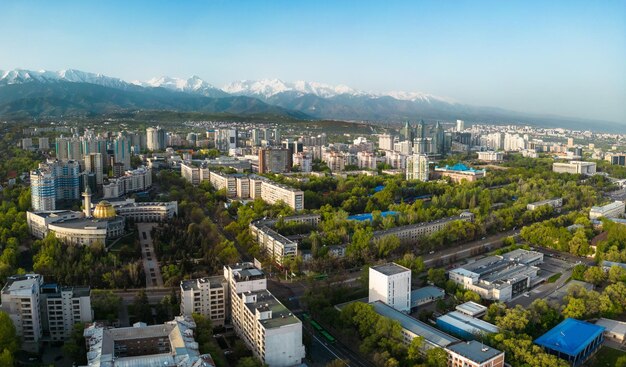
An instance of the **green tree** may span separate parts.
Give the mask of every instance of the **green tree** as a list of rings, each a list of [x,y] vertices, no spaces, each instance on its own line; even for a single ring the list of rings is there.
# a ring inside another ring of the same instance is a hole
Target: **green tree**
[[[255,358],[253,357],[244,357],[238,361],[236,366],[239,367],[263,367],[263,364]]]
[[[109,290],[91,290],[91,303],[94,314],[94,318],[97,320],[105,320],[112,322],[117,319],[122,305],[122,298]]]
[[[11,363],[1,365],[11,366],[13,363],[13,355],[18,351],[19,347],[19,339],[16,333],[13,323],[7,313],[0,311],[0,351],[2,351],[0,355],[0,362],[9,362]]]
[[[603,283],[606,279],[606,275],[603,269],[599,266],[594,266],[596,267],[591,267],[586,270],[584,274],[584,277],[585,281],[593,284],[597,286]]]
[[[76,365],[86,365],[87,363],[86,352],[87,354],[85,339],[83,335],[85,327],[84,323],[76,323],[73,327],[70,337],[64,344],[62,349],[65,354],[70,356]]]
[[[415,362],[421,358],[422,350],[424,343],[424,337],[422,336],[417,336],[412,339],[407,352],[407,358],[411,361]]]
[[[428,271],[427,277],[428,281],[433,283],[434,284],[439,287],[445,287],[446,280],[445,269],[441,268],[430,268]]]
[[[138,321],[144,322],[149,324],[152,323],[152,309],[149,303],[148,298],[146,292],[142,288],[137,295],[132,305],[131,304],[133,311],[134,315]]]
[[[445,350],[441,348],[430,348],[426,353],[426,360],[427,366],[432,367],[445,367],[449,364],[447,362],[448,360],[448,356]]]
[[[622,282],[626,281],[626,269],[616,265],[612,265],[608,272],[608,278],[611,283],[615,283]]]

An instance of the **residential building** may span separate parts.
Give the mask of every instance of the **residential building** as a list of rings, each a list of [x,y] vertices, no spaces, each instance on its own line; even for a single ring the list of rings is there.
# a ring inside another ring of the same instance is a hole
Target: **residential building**
[[[203,181],[210,179],[210,172],[208,167],[206,164],[196,165],[190,162],[181,162],[181,176],[190,183],[195,186],[199,185]]]
[[[607,153],[604,158],[607,161],[611,163],[609,164],[615,165],[626,166],[626,153]]]
[[[225,189],[228,197],[237,197],[237,188],[236,179],[234,175],[230,174],[226,174],[215,171],[210,171],[209,175],[211,184],[218,190]]]
[[[66,340],[70,338],[75,324],[80,323],[93,322],[93,313],[91,305],[90,291],[90,287],[67,287],[61,286],[55,283],[41,285],[40,293],[41,318],[43,329],[43,339],[52,341],[53,342]]]
[[[221,276],[215,276],[196,279],[185,280],[181,281],[180,288],[180,309],[181,315],[190,317],[194,313],[202,315],[209,319],[213,326],[223,326],[226,318],[228,309],[227,300],[228,285],[225,279]]]
[[[215,363],[209,354],[200,354],[198,345],[193,336],[196,325],[192,318],[184,316],[177,316],[174,320],[158,325],[149,325],[139,322],[130,327],[120,328],[109,328],[99,324],[92,324],[85,328],[84,333],[88,349],[87,356],[87,367],[105,367],[154,366],[181,367],[215,367]]]
[[[456,120],[456,132],[461,132],[465,130],[465,122],[462,120]]]
[[[380,134],[378,138],[378,145],[380,150],[385,150],[389,151],[393,150],[393,145],[394,141],[393,136],[392,136],[388,134]]]
[[[38,352],[43,334],[43,330],[41,317],[40,294],[40,289],[43,282],[43,277],[38,274],[27,274],[8,277],[1,293],[1,309],[8,314],[15,327],[17,336],[21,337],[22,343],[22,348],[27,351],[34,352]]]
[[[53,170],[52,170],[47,167],[41,167],[38,169],[30,172],[31,198],[31,204],[34,211],[46,211],[55,210],[56,206],[56,176]]]
[[[260,149],[258,153],[259,169],[259,173],[280,173],[289,172],[291,167],[291,162],[290,151],[286,148],[271,147]]]
[[[90,173],[94,173],[96,177],[96,185],[103,185],[103,174],[104,176],[103,167],[103,161],[101,153],[90,153],[84,156],[85,167],[85,171]]]
[[[270,204],[274,204],[282,201],[287,205],[296,211],[304,210],[304,192],[282,184],[273,182],[268,180],[264,180],[261,185],[261,198]]]
[[[481,342],[473,340],[468,342],[462,342],[450,345],[444,349],[448,354],[448,367],[505,367],[505,353],[496,349],[487,346]]]
[[[104,199],[109,199],[116,198],[130,193],[146,191],[148,189],[152,186],[152,168],[143,166],[136,169],[124,171],[124,174],[119,177],[107,180],[103,184]]]
[[[56,160],[50,160],[45,163],[40,163],[39,168],[30,172],[31,190],[31,202],[34,210],[55,210],[57,202],[61,200],[76,200],[80,199],[80,167],[78,162],[73,160],[60,161]]]
[[[372,239],[381,238],[387,236],[397,236],[399,239],[401,244],[415,244],[419,238],[432,234],[443,229],[451,223],[458,220],[465,221],[473,221],[474,217],[471,212],[463,212],[458,216],[443,218],[438,220],[407,225],[384,230],[374,231]]]
[[[272,259],[275,263],[282,266],[285,260],[297,256],[298,243],[285,237],[274,230],[262,220],[251,222],[249,226],[252,236],[260,246]]]
[[[476,153],[478,154],[478,160],[480,160],[488,162],[502,162],[504,158],[504,153],[502,152],[490,151],[480,151]]]
[[[581,174],[586,175],[592,175],[596,173],[596,162],[572,161],[570,162],[557,162],[553,163],[553,171],[559,173]]]
[[[357,163],[358,167],[362,169],[366,169],[375,170],[377,167],[377,158],[375,154],[376,153],[365,151],[361,151],[357,152]]]
[[[306,152],[301,152],[297,153],[294,153],[292,158],[294,168],[295,166],[299,167],[300,172],[304,172],[307,173],[312,171],[312,155]]]
[[[406,157],[406,180],[412,180],[429,181],[429,170],[428,157],[424,154],[414,154]]]
[[[42,151],[45,151],[50,149],[49,140],[49,138],[47,137],[39,137],[38,140],[38,149]]]
[[[373,266],[369,268],[369,293],[368,302],[372,303],[377,301],[381,301],[390,306],[402,312],[410,312],[411,308],[411,270],[405,267],[392,263],[388,263],[383,265]]]
[[[124,136],[119,136],[114,139],[112,144],[114,155],[114,162],[123,164],[123,170],[130,170],[131,168],[130,162],[131,150],[131,142]]]
[[[146,129],[146,146],[148,150],[153,151],[158,151],[166,149],[166,133],[164,129],[159,127],[150,127]]]
[[[306,354],[302,342],[302,322],[296,317],[267,290],[267,282],[263,272],[250,263],[243,263],[224,267],[224,274],[229,286],[229,294],[231,309],[231,320],[235,331],[252,351],[255,356],[270,367],[283,367],[299,365]]]
[[[625,202],[621,201],[615,201],[615,202],[602,206],[594,206],[590,209],[589,216],[590,219],[598,219],[602,217],[611,218],[618,218],[624,214],[625,210]]]

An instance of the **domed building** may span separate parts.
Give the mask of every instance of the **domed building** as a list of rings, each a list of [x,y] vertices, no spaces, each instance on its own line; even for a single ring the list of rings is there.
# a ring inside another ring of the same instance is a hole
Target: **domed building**
[[[100,219],[110,219],[115,218],[116,214],[116,212],[112,204],[107,201],[103,200],[98,203],[95,207],[93,214],[93,218]]]

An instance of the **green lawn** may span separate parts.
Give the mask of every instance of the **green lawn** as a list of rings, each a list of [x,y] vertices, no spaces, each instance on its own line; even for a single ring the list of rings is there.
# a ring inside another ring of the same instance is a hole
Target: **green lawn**
[[[559,273],[556,273],[549,277],[547,280],[548,283],[553,283],[557,281],[561,276],[563,274]]]
[[[600,349],[589,363],[589,366],[594,367],[613,367],[617,365],[617,359],[622,356],[626,357],[626,352],[618,350],[604,346]]]

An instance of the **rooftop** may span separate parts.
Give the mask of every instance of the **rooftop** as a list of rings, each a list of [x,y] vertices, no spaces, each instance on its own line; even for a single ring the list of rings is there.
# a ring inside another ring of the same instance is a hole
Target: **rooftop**
[[[222,276],[214,276],[210,277],[206,277],[195,279],[181,280],[181,286],[183,290],[198,290],[199,288],[198,284],[209,283],[210,288],[221,288],[226,281]]]
[[[439,287],[431,286],[426,286],[412,291],[410,296],[411,300],[411,304],[418,303],[423,300],[427,300],[433,298],[443,297],[445,295],[445,291]]]
[[[604,331],[605,327],[596,325],[583,321],[571,318],[567,318],[559,324],[535,340],[535,344],[546,348],[572,356],[577,355],[585,349],[591,341]]]
[[[427,227],[436,224],[445,223],[454,221],[458,220],[462,220],[466,218],[471,218],[468,216],[458,215],[460,216],[456,216],[443,218],[436,220],[427,222],[423,222],[401,226],[384,230],[374,231],[374,237],[384,236],[404,231],[410,229],[422,227]]]
[[[503,353],[498,350],[487,346],[477,341],[471,341],[467,342],[463,342],[451,345],[446,348],[451,351],[467,358],[474,362],[479,363],[483,363],[488,361]]]
[[[472,317],[457,311],[453,311],[441,316],[438,319],[459,329],[475,335],[494,333],[496,333],[500,330],[495,325],[474,317]]]
[[[410,272],[410,269],[407,268],[403,266],[393,263],[389,263],[385,264],[376,266],[372,266],[371,269],[375,270],[385,275],[389,276],[398,274],[406,272]]]
[[[474,315],[486,312],[487,308],[488,307],[484,306],[472,301],[469,301],[457,306],[456,305],[456,310],[461,312],[464,313]]]
[[[3,288],[2,291],[3,294],[30,295],[38,291],[40,284],[43,280],[42,276],[38,274],[26,274],[24,275],[16,275],[8,277],[6,283]]]
[[[260,291],[249,292],[245,294],[247,296],[256,295],[256,302],[252,302],[246,303],[246,307],[254,314],[258,308],[259,311],[271,311],[271,318],[259,321],[266,329],[277,328],[288,325],[300,323],[300,320],[288,309],[281,303],[267,290],[258,290]]]
[[[395,309],[380,301],[372,302],[375,311],[380,315],[399,322],[403,328],[411,332],[416,335],[423,336],[426,341],[437,346],[442,348],[459,341],[460,340],[407,315]]]
[[[626,335],[626,322],[603,318],[598,319],[595,324],[604,328],[614,334],[622,335]]]

